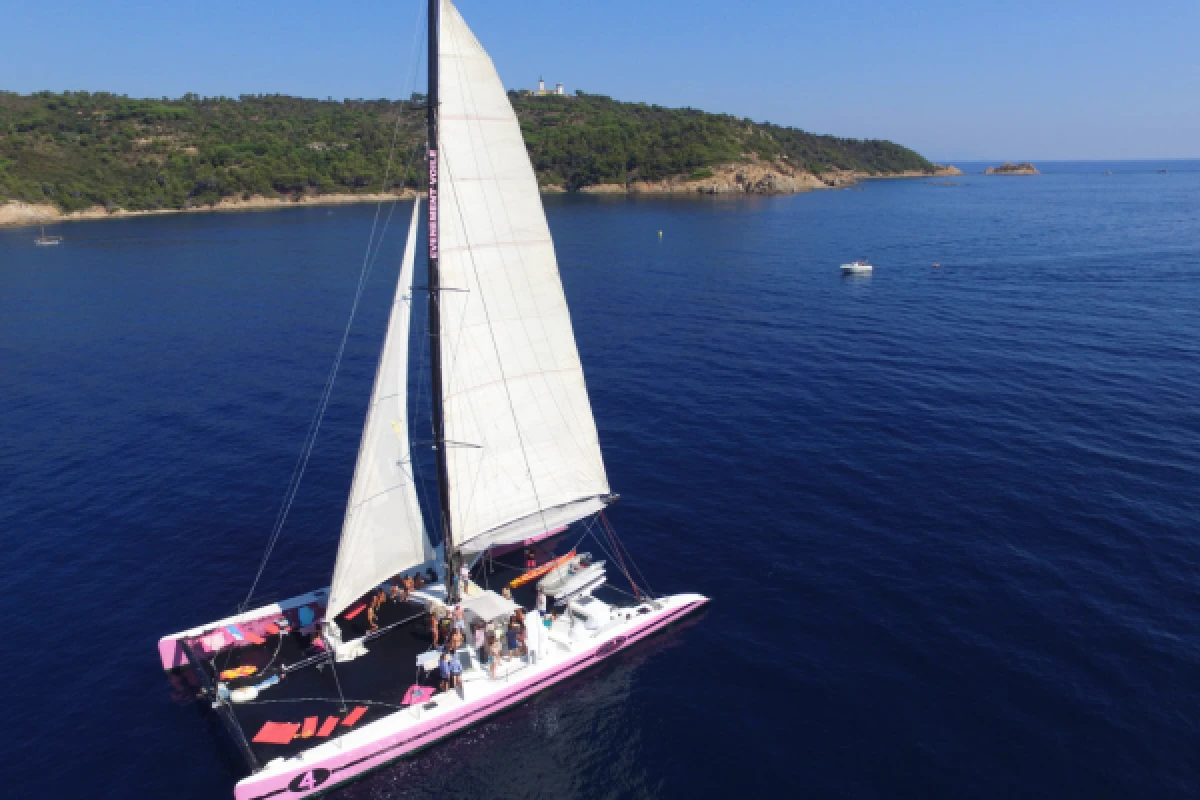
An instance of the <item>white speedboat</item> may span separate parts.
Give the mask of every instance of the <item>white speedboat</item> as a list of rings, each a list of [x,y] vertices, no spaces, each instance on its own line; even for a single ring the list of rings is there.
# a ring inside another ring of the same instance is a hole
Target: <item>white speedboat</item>
[[[415,203],[386,336],[371,395],[330,586],[253,609],[251,601],[258,578],[236,615],[164,637],[158,644],[163,666],[211,707],[245,760],[246,773],[233,790],[237,800],[292,800],[328,790],[388,763],[413,754],[617,654],[682,619],[709,602],[702,594],[648,595],[625,566],[631,563],[603,510],[619,498],[610,489],[551,236],[520,126],[491,60],[450,0],[429,0],[427,247],[424,280],[415,281],[420,213]],[[414,295],[428,298],[428,362],[432,371],[424,395],[414,391],[409,413],[410,316]],[[425,417],[414,401],[430,400],[437,497],[419,499],[409,427]],[[571,531],[578,542],[591,537],[633,595],[609,584],[604,562],[557,555],[553,537]],[[541,614],[535,579],[570,561],[549,580],[554,608]],[[438,649],[447,640],[441,624],[464,625],[472,639]],[[282,512],[258,570],[261,576],[286,512]],[[526,551],[521,563],[503,565],[504,553]],[[286,511],[304,465],[299,463],[284,504]],[[553,785],[529,788],[534,793],[553,793]]]
[[[873,272],[873,267],[869,262],[864,259],[858,259],[841,265],[841,271],[845,274],[862,274]]]

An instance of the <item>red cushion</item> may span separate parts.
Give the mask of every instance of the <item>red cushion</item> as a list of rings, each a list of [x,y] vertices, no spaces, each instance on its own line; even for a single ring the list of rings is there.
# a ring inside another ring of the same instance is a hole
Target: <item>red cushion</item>
[[[288,744],[292,741],[296,733],[301,728],[300,724],[292,723],[266,722],[252,740],[257,743]]]
[[[317,733],[317,737],[329,737],[339,722],[339,717],[335,716],[332,716],[327,718]]]
[[[358,706],[341,722],[345,726],[350,727],[354,725],[366,714],[368,709],[362,706]]]

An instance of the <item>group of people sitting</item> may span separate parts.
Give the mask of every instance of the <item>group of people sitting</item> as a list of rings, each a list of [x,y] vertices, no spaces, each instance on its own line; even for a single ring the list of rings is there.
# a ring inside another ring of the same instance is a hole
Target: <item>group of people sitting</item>
[[[419,570],[411,575],[399,574],[393,577],[392,581],[382,586],[374,592],[367,608],[368,631],[375,631],[379,629],[378,616],[380,608],[389,600],[401,602],[408,602],[413,592],[422,589],[431,584],[437,583],[439,576],[434,567],[429,567],[423,575]]]
[[[516,609],[505,625],[490,628],[478,619],[471,627],[471,646],[477,655],[479,662],[487,667],[491,678],[497,678],[498,662],[525,657],[528,653],[525,617],[523,609]],[[440,687],[442,691],[459,688],[462,680],[462,665],[457,652],[467,644],[467,629],[464,612],[461,606],[456,606],[440,619],[436,613],[431,614],[431,630],[435,649],[442,641],[439,668],[441,678]]]

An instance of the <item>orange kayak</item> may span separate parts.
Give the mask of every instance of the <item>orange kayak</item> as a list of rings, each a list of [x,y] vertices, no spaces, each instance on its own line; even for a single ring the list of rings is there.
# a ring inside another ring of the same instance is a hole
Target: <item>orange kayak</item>
[[[554,559],[542,565],[532,569],[511,581],[509,585],[512,588],[516,588],[538,578],[543,576],[557,567],[573,558],[576,554],[574,549],[567,554]]]

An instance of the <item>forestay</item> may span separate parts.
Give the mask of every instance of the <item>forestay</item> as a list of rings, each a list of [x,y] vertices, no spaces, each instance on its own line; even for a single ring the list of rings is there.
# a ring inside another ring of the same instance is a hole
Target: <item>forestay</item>
[[[537,183],[514,111],[490,59],[449,0],[441,0],[439,146],[442,378],[450,515],[455,545],[478,552],[492,542],[513,540],[515,528],[535,534],[594,513],[609,489],[574,335]]]
[[[426,534],[415,488],[409,438],[407,386],[410,321],[419,200],[415,201],[396,292],[367,414],[336,561],[326,617],[330,621],[370,589],[394,574],[434,561],[435,553]]]

